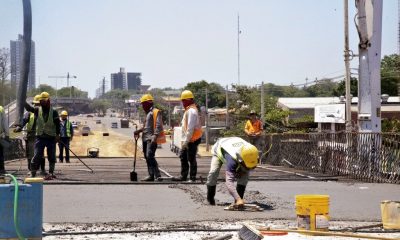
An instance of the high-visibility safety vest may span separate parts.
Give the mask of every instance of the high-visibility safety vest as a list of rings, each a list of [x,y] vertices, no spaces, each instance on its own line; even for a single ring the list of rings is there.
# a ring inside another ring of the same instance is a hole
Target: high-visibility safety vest
[[[183,118],[183,122],[182,129],[183,131],[187,132],[188,128],[188,111],[190,108],[194,109],[197,113],[198,116],[198,111],[197,107],[193,104],[189,106],[188,106],[185,110]],[[190,142],[193,142],[197,140],[202,137],[202,131],[201,126],[202,125],[198,124],[200,126],[196,126],[194,130],[193,134],[190,140]],[[198,120],[199,122],[199,119]]]
[[[50,106],[48,118],[46,122],[45,121],[43,115],[43,110],[41,106],[39,109],[38,116],[36,122],[36,136],[40,136],[44,134],[54,137],[56,136],[56,127],[54,123],[53,112],[53,110]]]
[[[237,160],[237,154],[239,154],[240,155],[242,147],[247,144],[249,143],[247,142],[241,138],[237,137],[228,137],[226,138],[222,138],[220,139],[213,145],[212,150],[213,155],[217,156],[217,157],[221,162],[225,163],[226,161],[224,157],[223,158],[223,153],[222,149],[230,155],[233,159]]]
[[[164,130],[162,130],[157,137],[157,141],[156,139],[157,144],[161,144],[166,143],[166,136]],[[160,111],[159,109],[155,108],[153,110],[153,131],[155,131],[156,127],[156,123],[158,114]]]
[[[30,113],[29,120],[27,124],[27,129],[28,133],[33,131],[33,127],[35,119],[34,113]]]
[[[71,129],[70,131],[71,127],[71,122],[68,120],[66,120],[66,124],[65,125],[66,129],[66,133],[67,137],[71,137]]]

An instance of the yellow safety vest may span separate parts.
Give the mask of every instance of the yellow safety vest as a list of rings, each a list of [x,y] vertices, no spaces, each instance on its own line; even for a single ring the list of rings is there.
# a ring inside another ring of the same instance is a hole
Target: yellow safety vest
[[[56,127],[54,123],[53,112],[53,110],[50,106],[48,118],[46,122],[45,121],[43,117],[43,110],[41,106],[39,109],[37,120],[36,123],[36,136],[40,136],[44,134],[54,137],[56,136]]]
[[[27,124],[27,129],[28,133],[32,132],[33,131],[34,119],[34,113],[30,113],[29,120]]]

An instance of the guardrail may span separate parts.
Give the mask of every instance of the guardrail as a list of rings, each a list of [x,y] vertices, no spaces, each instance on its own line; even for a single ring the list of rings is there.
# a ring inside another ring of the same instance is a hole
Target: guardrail
[[[264,139],[265,142],[263,152],[267,152],[262,159],[263,162],[275,165],[285,165],[304,170],[335,175],[340,176],[344,176],[364,181],[375,182],[400,183],[400,134],[380,133],[321,133],[299,134],[276,134],[266,135]]]

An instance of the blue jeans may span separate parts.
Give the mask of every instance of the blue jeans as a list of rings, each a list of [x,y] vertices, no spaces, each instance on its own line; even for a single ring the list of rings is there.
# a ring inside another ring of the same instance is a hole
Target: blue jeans
[[[35,173],[39,168],[41,161],[44,157],[44,151],[45,147],[47,149],[47,153],[49,164],[49,173],[52,174],[54,173],[56,158],[55,153],[56,147],[56,143],[55,138],[47,138],[37,137],[35,140],[34,150],[34,154],[33,158],[31,162],[31,171]]]

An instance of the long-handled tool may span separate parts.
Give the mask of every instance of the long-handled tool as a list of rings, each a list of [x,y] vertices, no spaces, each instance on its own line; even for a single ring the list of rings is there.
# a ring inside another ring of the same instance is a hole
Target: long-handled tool
[[[74,155],[79,161],[91,171],[91,173],[94,173],[93,169],[92,169],[84,162],[68,147],[61,141],[58,142],[60,143]]]
[[[135,171],[136,162],[137,156],[137,143],[140,136],[139,135],[139,134],[135,135],[134,136],[135,143],[134,158],[133,171],[130,172],[130,180],[133,181],[138,181],[137,174]],[[137,129],[137,125],[135,129],[136,131]]]

